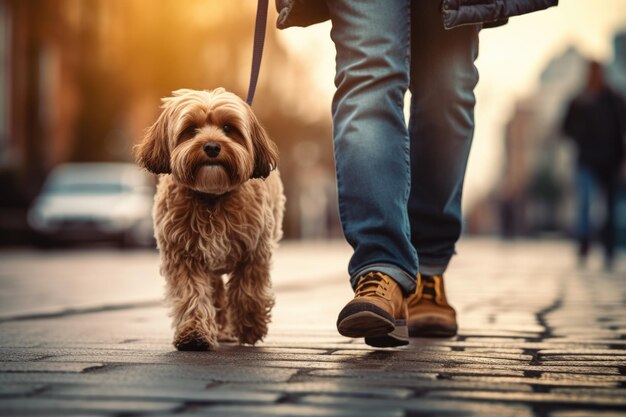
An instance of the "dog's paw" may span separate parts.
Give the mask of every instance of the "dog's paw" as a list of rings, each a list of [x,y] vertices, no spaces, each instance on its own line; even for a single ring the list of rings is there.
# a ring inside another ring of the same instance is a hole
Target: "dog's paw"
[[[249,327],[242,327],[238,331],[238,340],[240,344],[246,344],[253,345],[264,338],[267,333],[267,326]]]
[[[237,337],[232,333],[234,332],[222,330],[218,335],[218,341],[223,343],[236,342],[238,341]]]
[[[192,333],[182,336],[176,337],[173,343],[177,350],[182,351],[208,351],[213,350],[217,346],[217,342],[209,340],[205,337],[201,336],[196,333]]]

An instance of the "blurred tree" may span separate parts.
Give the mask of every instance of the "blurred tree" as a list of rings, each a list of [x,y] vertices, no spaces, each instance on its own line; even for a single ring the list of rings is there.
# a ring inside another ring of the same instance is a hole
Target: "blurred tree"
[[[10,43],[11,112],[10,143],[16,156],[15,165],[34,191],[52,165],[67,161],[131,160],[131,146],[140,139],[144,129],[154,121],[159,111],[160,98],[179,88],[210,89],[221,86],[245,97],[249,77],[256,2],[240,0],[1,0],[9,16],[11,36],[5,41]],[[308,73],[305,68],[291,63],[274,30],[268,30],[261,74],[254,105],[255,111],[284,155],[290,155],[294,144],[302,139],[316,142],[327,141],[319,162],[331,173],[333,168],[330,119],[327,114],[312,115],[307,112],[305,97],[316,93],[306,90]],[[281,168],[286,179],[300,166],[284,157]],[[295,233],[299,219],[287,213],[286,235]],[[287,179],[287,194],[297,194],[296,186]],[[285,79],[290,79],[297,88],[284,88]]]

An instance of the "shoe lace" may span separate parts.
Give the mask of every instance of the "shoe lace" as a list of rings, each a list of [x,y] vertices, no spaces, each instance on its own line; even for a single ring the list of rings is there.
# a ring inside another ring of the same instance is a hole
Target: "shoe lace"
[[[434,275],[430,276],[426,275],[422,275],[423,283],[421,297],[425,299],[432,300],[438,304],[443,304],[445,301],[443,294],[443,283],[441,275]]]
[[[361,277],[355,290],[355,297],[361,297],[376,294],[385,297],[389,292],[391,280],[388,276],[379,272],[371,272]]]

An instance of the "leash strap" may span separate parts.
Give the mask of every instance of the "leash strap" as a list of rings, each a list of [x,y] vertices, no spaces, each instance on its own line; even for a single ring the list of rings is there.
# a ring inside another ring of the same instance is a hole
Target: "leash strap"
[[[268,0],[258,0],[257,12],[256,16],[252,60],[251,73],[247,98],[246,101],[249,105],[252,105],[258,79],[263,51],[266,29],[268,5]]]

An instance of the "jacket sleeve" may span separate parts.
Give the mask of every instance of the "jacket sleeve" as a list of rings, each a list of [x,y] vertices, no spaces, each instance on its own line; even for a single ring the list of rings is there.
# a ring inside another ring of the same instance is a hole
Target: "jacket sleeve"
[[[615,99],[615,108],[618,126],[618,132],[620,140],[619,143],[619,155],[621,160],[625,162],[626,156],[626,102],[624,98],[621,94],[616,93],[614,97]]]
[[[445,29],[451,29],[455,27],[474,24],[486,23],[485,27],[490,26],[494,26],[491,22],[502,22],[511,17],[529,13],[558,5],[558,0],[442,0],[442,17]]]
[[[279,14],[276,23],[277,29],[283,29],[294,26],[306,27],[313,24],[320,23],[329,19],[330,15],[325,1],[321,0],[275,0],[276,9]]]

